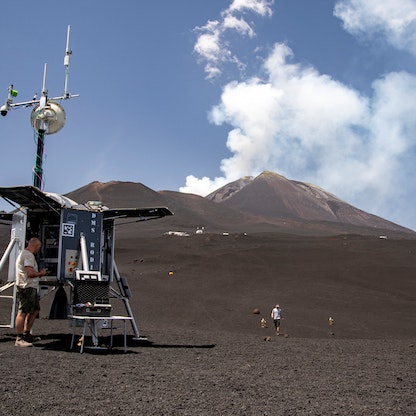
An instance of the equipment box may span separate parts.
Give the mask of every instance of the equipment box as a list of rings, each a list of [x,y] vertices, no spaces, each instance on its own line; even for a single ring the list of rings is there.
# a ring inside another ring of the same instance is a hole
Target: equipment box
[[[73,315],[78,316],[98,316],[109,317],[111,314],[111,306],[109,305],[95,305],[93,306],[73,306]]]

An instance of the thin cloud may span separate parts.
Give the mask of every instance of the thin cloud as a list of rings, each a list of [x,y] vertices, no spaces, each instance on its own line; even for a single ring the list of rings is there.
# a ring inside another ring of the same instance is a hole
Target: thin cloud
[[[224,29],[232,29],[236,31],[242,35],[246,35],[252,38],[256,35],[253,29],[244,19],[240,18],[241,19],[234,17],[236,16],[228,16],[224,18],[223,25]]]
[[[263,16],[271,16],[273,0],[234,0],[230,6],[221,13],[221,20],[209,20],[206,25],[193,29],[200,34],[194,46],[194,51],[198,57],[199,61],[205,63],[205,71],[207,79],[212,79],[222,75],[222,65],[228,62],[234,63],[238,68],[243,69],[245,66],[232,51],[225,40],[225,36],[227,32],[233,31],[242,36],[247,36],[253,39],[256,35],[252,24],[248,23],[242,14],[251,13]]]
[[[368,38],[373,36],[382,34],[388,43],[400,50],[406,50],[413,54],[416,54],[416,2],[413,0],[385,0],[381,2],[378,0],[341,0],[336,5],[334,11],[334,15],[343,21],[344,29],[355,36]]]
[[[264,17],[271,16],[273,12],[272,7],[274,0],[234,0],[230,6],[225,13],[231,13],[236,12],[249,11],[257,14]]]

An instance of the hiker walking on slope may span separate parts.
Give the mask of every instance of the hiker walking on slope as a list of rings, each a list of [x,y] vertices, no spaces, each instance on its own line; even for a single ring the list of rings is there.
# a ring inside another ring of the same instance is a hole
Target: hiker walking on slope
[[[276,306],[272,309],[271,314],[271,318],[273,318],[276,334],[279,335],[280,333],[280,324],[282,317],[282,310],[279,305],[280,304],[276,304]]]

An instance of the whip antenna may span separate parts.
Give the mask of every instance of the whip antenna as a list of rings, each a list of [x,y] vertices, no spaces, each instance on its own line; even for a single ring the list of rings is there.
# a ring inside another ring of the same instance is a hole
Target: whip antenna
[[[69,49],[70,29],[70,25],[68,25],[67,34],[66,46],[66,50],[64,59],[65,73],[64,93],[63,95],[65,99],[70,98],[70,94],[68,92],[68,88],[67,90],[68,84],[69,72],[70,56],[73,52]]]

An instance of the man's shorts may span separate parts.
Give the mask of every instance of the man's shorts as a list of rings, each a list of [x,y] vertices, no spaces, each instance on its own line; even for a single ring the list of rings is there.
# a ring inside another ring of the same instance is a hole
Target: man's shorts
[[[35,311],[40,311],[40,304],[37,289],[33,288],[23,288],[17,287],[17,298],[19,302],[18,307],[18,311],[26,314],[31,313]]]

